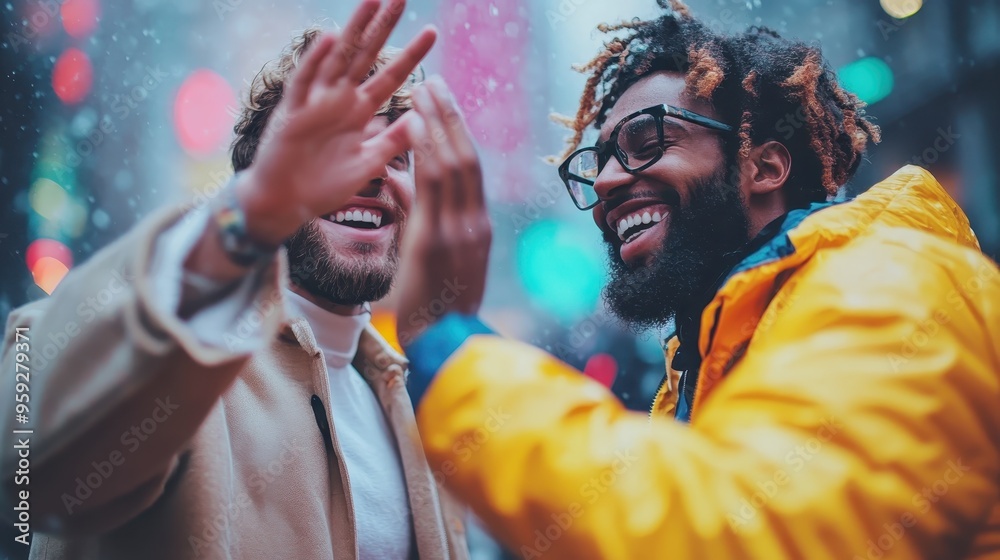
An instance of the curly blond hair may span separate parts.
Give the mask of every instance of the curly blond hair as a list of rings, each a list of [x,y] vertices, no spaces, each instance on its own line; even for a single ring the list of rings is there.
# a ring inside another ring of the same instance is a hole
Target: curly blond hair
[[[231,149],[231,159],[234,170],[240,172],[251,165],[267,123],[282,97],[285,82],[310,46],[323,32],[322,28],[314,26],[302,32],[285,48],[279,58],[266,64],[255,77],[250,86],[246,101],[243,105],[234,128],[235,136]],[[391,123],[412,108],[411,93],[413,87],[423,79],[420,68],[376,111],[375,116],[386,116]],[[365,79],[371,77],[399,52],[396,48],[387,47],[382,50]]]

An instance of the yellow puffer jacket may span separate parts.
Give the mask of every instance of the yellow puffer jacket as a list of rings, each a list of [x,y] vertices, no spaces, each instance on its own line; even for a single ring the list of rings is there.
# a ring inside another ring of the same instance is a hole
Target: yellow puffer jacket
[[[490,529],[524,558],[859,559],[998,558],[1000,549],[1000,270],[980,252],[966,217],[929,173],[909,165],[855,200],[813,212],[783,237],[784,248],[731,277],[704,311],[700,334],[702,362],[690,425],[672,419],[677,372],[663,384],[650,418],[628,411],[600,385],[538,349],[494,336],[472,336],[448,360],[419,406],[418,421],[431,467],[485,522]]]

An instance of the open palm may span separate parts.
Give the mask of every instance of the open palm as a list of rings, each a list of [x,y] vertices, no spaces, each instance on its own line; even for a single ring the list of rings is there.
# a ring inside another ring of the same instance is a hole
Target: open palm
[[[410,76],[416,66],[434,43],[437,33],[431,28],[424,29],[404,49],[373,76],[362,83],[405,7],[405,0],[394,0],[382,9],[378,0],[364,0],[341,34],[328,33],[317,38],[306,53],[286,87],[283,98],[269,122],[249,173],[253,174],[251,192],[245,195],[250,204],[266,210],[278,227],[275,236],[288,236],[309,220],[335,210],[361,189],[395,156],[409,148],[405,116],[371,139],[365,139],[364,130],[376,111]]]

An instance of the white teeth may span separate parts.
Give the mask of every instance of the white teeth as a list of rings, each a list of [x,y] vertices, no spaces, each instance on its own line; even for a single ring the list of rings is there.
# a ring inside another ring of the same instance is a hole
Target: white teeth
[[[626,243],[632,241],[640,234],[646,232],[645,228],[641,231],[634,233],[625,239],[624,234],[631,228],[638,225],[645,225],[653,223],[657,223],[666,218],[666,213],[662,214],[658,211],[651,213],[645,210],[645,212],[634,214],[620,219],[618,223],[617,232],[620,239]]]
[[[339,211],[329,216],[330,220],[340,223],[345,222],[362,222],[374,224],[376,228],[381,226],[383,220],[382,211],[375,209],[366,209],[362,210],[353,210]]]

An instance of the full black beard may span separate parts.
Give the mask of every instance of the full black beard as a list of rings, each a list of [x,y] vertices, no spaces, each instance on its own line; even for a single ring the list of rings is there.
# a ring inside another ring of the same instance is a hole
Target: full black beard
[[[286,241],[291,281],[315,296],[325,299],[334,304],[357,305],[382,299],[388,294],[392,286],[399,264],[400,233],[403,228],[403,216],[397,211],[396,218],[396,234],[385,257],[375,256],[366,258],[374,249],[373,245],[366,243],[354,244],[351,248],[361,254],[361,258],[348,257],[332,252],[316,221],[309,222]]]
[[[725,271],[728,256],[749,242],[749,220],[746,207],[736,182],[726,181],[724,167],[713,176],[698,182],[692,190],[689,203],[683,208],[674,207],[666,239],[646,265],[631,270],[620,257],[619,249],[622,243],[615,234],[605,231],[604,237],[609,253],[610,280],[604,290],[604,297],[611,311],[636,332],[664,326],[683,309],[702,296]]]

